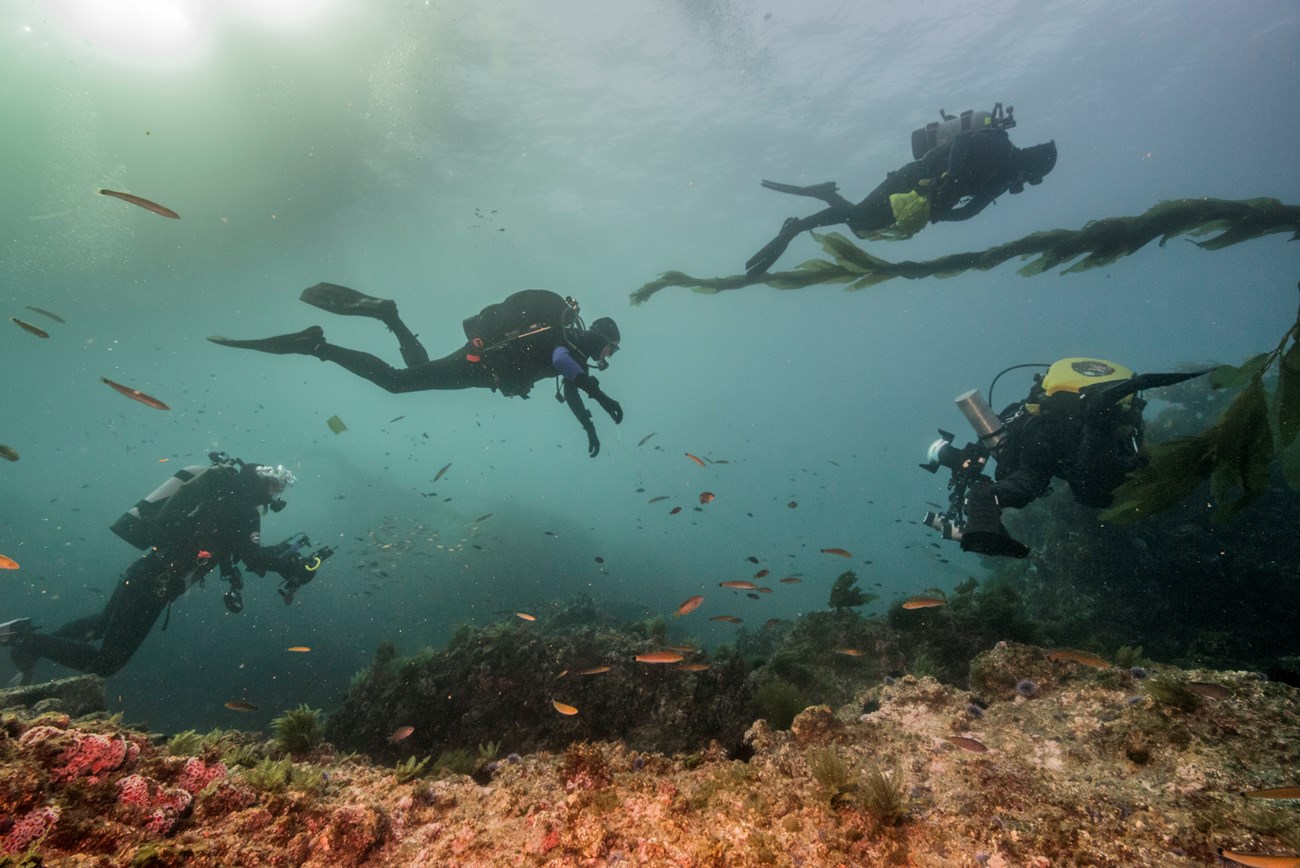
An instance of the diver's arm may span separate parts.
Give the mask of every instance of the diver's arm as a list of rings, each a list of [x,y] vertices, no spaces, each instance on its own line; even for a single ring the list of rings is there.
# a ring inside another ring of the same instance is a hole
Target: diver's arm
[[[1022,465],[996,482],[994,491],[1001,507],[1022,508],[1045,493],[1051,482],[1052,475],[1032,466]]]
[[[600,450],[600,444],[592,418],[591,412],[586,408],[576,385],[571,381],[566,380],[563,387],[564,399],[566,403],[587,434],[589,453],[590,457],[596,457]]]

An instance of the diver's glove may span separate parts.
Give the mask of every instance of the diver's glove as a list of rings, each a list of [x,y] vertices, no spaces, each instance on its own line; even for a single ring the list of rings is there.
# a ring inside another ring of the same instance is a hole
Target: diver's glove
[[[1010,536],[1001,521],[1001,510],[996,495],[993,482],[982,476],[970,485],[965,505],[967,522],[962,531],[960,542],[962,550],[992,556],[1005,556],[1025,559],[1030,549]]]
[[[584,391],[604,409],[616,424],[622,423],[623,411],[620,403],[610,397],[600,389],[598,380],[594,376],[584,373],[573,379],[574,384]],[[594,436],[593,432],[589,432],[589,436]]]

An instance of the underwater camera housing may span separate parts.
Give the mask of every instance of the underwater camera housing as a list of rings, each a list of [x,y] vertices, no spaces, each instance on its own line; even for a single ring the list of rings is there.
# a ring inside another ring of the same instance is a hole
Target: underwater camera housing
[[[939,439],[933,442],[927,451],[926,460],[919,467],[936,474],[940,467],[947,467],[952,474],[949,484],[949,507],[944,513],[926,512],[922,523],[940,532],[944,539],[960,541],[965,523],[964,511],[966,492],[969,486],[983,475],[989,459],[995,456],[1005,441],[1006,431],[1003,421],[977,390],[973,389],[958,396],[954,401],[973,428],[978,440],[959,448],[953,445],[955,434],[939,429]]]
[[[270,552],[277,572],[289,572],[299,565],[308,573],[303,579],[284,577],[277,591],[286,605],[291,604],[298,589],[315,577],[314,573],[335,551],[328,545],[322,546],[307,555],[302,552],[313,544],[305,533],[300,532],[291,536],[271,547]]]

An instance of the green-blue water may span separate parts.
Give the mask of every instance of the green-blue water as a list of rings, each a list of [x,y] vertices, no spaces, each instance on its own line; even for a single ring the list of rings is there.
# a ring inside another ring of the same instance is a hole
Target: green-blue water
[[[1014,104],[1019,146],[1056,139],[1061,160],[1042,186],[1003,199],[971,222],[934,225],[912,241],[871,247],[886,259],[926,259],[1187,197],[1299,199],[1300,8],[1290,2],[1178,2],[800,3],[791,2],[307,3],[278,15],[212,2],[121,3],[110,27],[72,1],[0,5],[1,311],[48,329],[42,341],[5,322],[0,332],[4,404],[0,438],[23,457],[0,467],[0,550],[23,566],[0,577],[0,620],[27,615],[48,628],[98,608],[136,554],[107,525],[177,468],[214,449],[295,469],[288,510],[263,521],[268,541],[302,529],[340,552],[291,608],[251,575],[243,615],[226,615],[215,578],[183,599],[109,687],[112,708],[159,729],[257,724],[300,701],[330,708],[380,640],[440,646],[453,628],[584,592],[625,613],[670,613],[688,595],[706,593],[705,606],[673,630],[717,643],[735,628],[703,624],[711,614],[738,613],[752,624],[824,606],[832,578],[849,565],[883,601],[982,574],[978,562],[946,545],[944,565],[915,521],[945,490],[916,466],[938,427],[965,432],[950,399],[1012,364],[1094,354],[1148,372],[1200,361],[1236,362],[1274,345],[1296,313],[1297,248],[1280,235],[1209,253],[1179,239],[1083,275],[1016,277],[1013,267],[847,293],[830,286],[785,293],[762,286],[711,297],[671,289],[632,309],[627,294],[665,270],[730,275],[807,201],[761,190],[761,177],[805,185],[834,178],[854,201],[910,158],[909,131],[947,111]],[[322,324],[331,340],[397,360],[395,341],[373,320],[331,317],[296,300],[301,289],[326,280],[394,299],[435,356],[461,345],[461,319],[521,288],[544,287],[579,298],[585,317],[615,316],[624,342],[602,385],[627,411],[620,429],[596,411],[604,449],[589,460],[582,432],[543,382],[528,402],[483,392],[387,394],[332,365],[225,349],[202,340],[211,333],[250,338]],[[752,554],[776,575],[803,574],[755,602],[716,587],[753,574]],[[175,222],[96,193],[126,189],[179,211]],[[164,414],[114,394],[99,377],[125,382],[171,404]],[[238,695],[264,710],[236,720],[221,704]],[[792,267],[819,250],[803,236],[781,262]],[[1028,387],[1025,372],[999,384],[999,405]],[[826,546],[853,551],[850,563],[817,551]],[[335,436],[325,422],[337,413],[350,430]],[[730,462],[699,468],[684,452]],[[62,325],[27,310],[29,304],[61,314]],[[718,498],[695,512],[701,490]]]

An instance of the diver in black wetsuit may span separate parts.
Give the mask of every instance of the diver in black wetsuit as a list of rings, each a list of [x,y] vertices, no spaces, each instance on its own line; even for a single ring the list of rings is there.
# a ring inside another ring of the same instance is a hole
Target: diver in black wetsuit
[[[564,379],[563,398],[588,435],[589,456],[595,457],[601,448],[596,430],[578,390],[588,393],[618,425],[624,417],[621,405],[601,390],[598,380],[589,373],[588,359],[600,370],[608,368],[608,359],[619,349],[620,331],[612,319],[602,316],[585,329],[577,314],[577,302],[546,290],[524,290],[464,321],[468,344],[443,358],[431,360],[421,343],[400,318],[393,300],[379,299],[339,285],[324,283],[303,290],[302,301],[335,314],[373,317],[384,323],[397,337],[405,368],[394,368],[373,355],[327,343],[322,328],[314,325],[300,332],[262,339],[236,340],[220,337],[207,338],[217,344],[277,354],[305,354],[332,362],[390,392],[487,388],[509,397],[527,397],[534,383],[556,374]]]
[[[1205,371],[1135,374],[1130,369],[1107,360],[1075,357],[1059,360],[1038,376],[1027,397],[996,414],[973,389],[956,400],[980,436],[979,442],[958,450],[951,446],[952,435],[942,431],[922,468],[935,472],[941,465],[953,470],[948,513],[927,513],[925,524],[943,532],[946,538],[959,539],[962,550],[993,556],[1026,557],[1030,549],[1010,536],[1001,519],[1003,508],[1021,509],[1047,492],[1054,477],[1067,481],[1074,501],[1094,510],[1112,505],[1115,490],[1147,461],[1142,449],[1144,431],[1142,390],[1173,385],[1209,372]],[[985,473],[988,459],[996,459],[996,470],[991,479]]]
[[[233,613],[242,610],[240,562],[260,577],[272,570],[284,578],[278,592],[288,604],[299,587],[311,581],[322,562],[333,553],[327,546],[304,556],[307,539],[303,534],[272,547],[260,545],[260,516],[267,506],[278,512],[285,505],[279,496],[295,479],[285,467],[243,463],[212,452],[213,466],[192,466],[180,472],[115,523],[112,530],[147,553],[126,570],[101,613],[73,620],[47,635],[37,631],[25,617],[0,624],[0,645],[8,645],[22,684],[29,684],[35,664],[42,658],[85,672],[108,677],[121,669],[137,651],[163,610],[216,568],[230,585],[223,600]]]
[[[966,220],[980,212],[1003,193],[1021,193],[1025,184],[1038,185],[1053,168],[1058,154],[1054,141],[1022,149],[1013,146],[1004,128],[992,127],[963,131],[929,149],[916,160],[893,172],[856,206],[839,194],[835,181],[802,187],[762,180],[764,188],[819,199],[830,207],[805,218],[788,218],[777,236],[746,262],[746,271],[751,278],[768,271],[795,237],[808,229],[844,223],[860,238],[889,234],[893,237],[908,237],[929,223]]]

